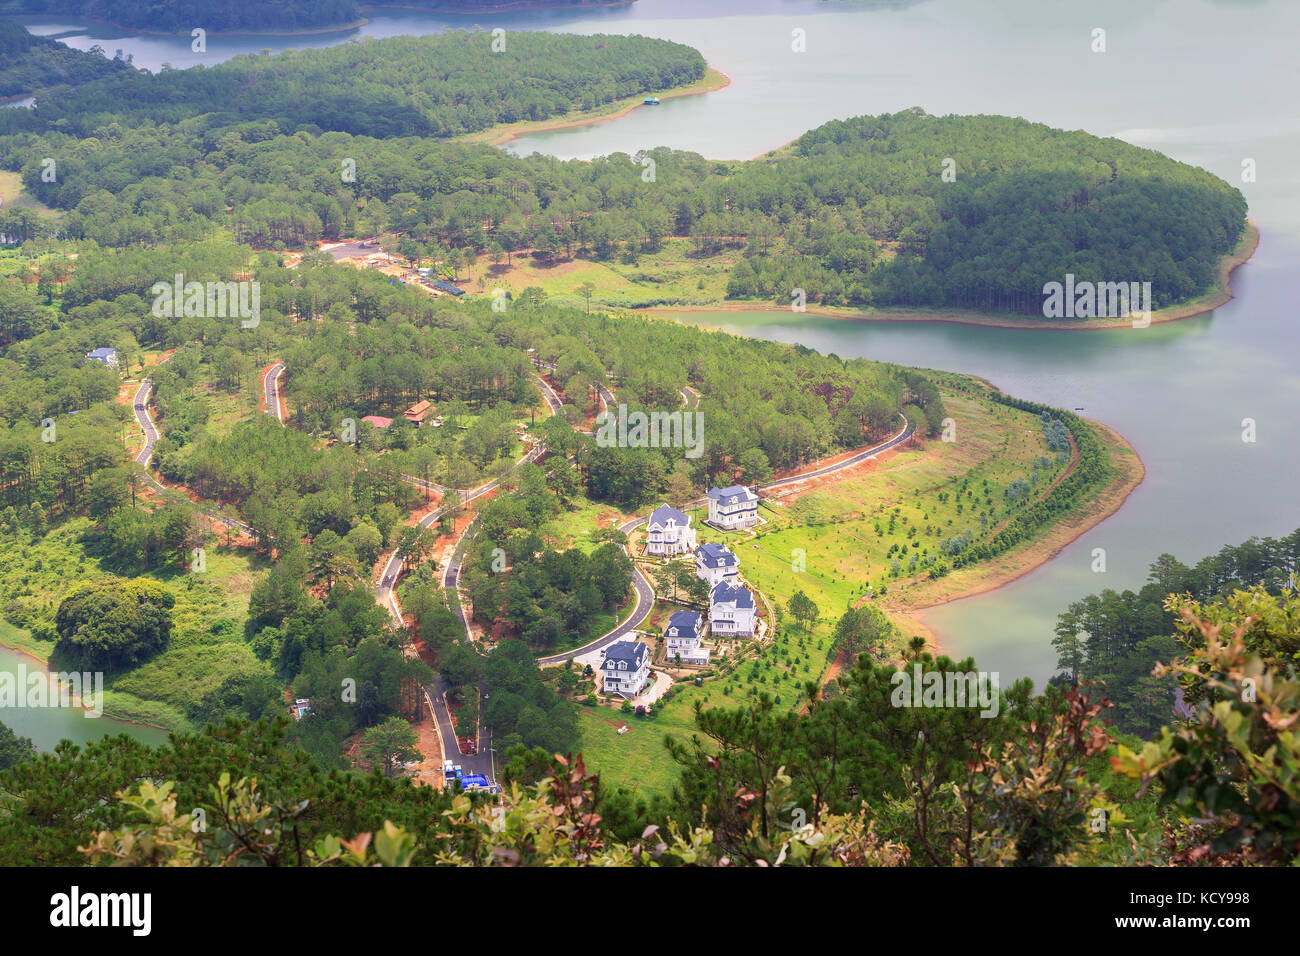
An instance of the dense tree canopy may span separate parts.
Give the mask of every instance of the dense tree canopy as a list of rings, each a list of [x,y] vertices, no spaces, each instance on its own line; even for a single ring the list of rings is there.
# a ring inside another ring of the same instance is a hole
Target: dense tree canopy
[[[0,0],[0,13],[76,16],[95,18],[118,25],[151,31],[187,33],[198,25],[211,32],[286,31],[343,26],[356,23],[361,15],[361,4],[356,0],[313,0],[309,4],[287,0],[169,0],[165,3],[151,3],[144,0]],[[400,6],[412,8],[426,8],[439,12],[481,12],[486,6],[524,8],[582,7],[589,5],[607,6],[610,0],[512,0],[488,4],[483,0],[406,0]]]
[[[31,35],[18,23],[0,19],[0,98],[33,93],[59,85],[73,85],[125,72],[130,68],[120,59],[108,59],[97,54],[75,50],[55,40]]]
[[[357,0],[322,0],[308,4],[279,0],[172,0],[166,3],[154,3],[143,0],[1,0],[0,12],[8,15],[19,14],[85,16],[124,26],[159,32],[188,32],[195,27],[202,27],[212,32],[244,30],[275,30],[298,29],[355,22],[359,15]]]
[[[60,603],[56,616],[56,626],[59,638],[54,650],[72,667],[78,669],[112,671],[140,663],[165,648],[169,639],[172,625],[170,612],[175,603],[175,597],[158,582],[142,578],[127,580],[109,578],[102,581],[82,583],[73,587]]]
[[[35,750],[31,740],[17,735],[6,725],[0,723],[0,770],[6,770],[21,761],[34,756]]]
[[[0,116],[2,155],[40,201],[67,211],[62,234],[114,246],[205,237],[217,226],[258,247],[299,248],[315,240],[392,230],[402,234],[404,254],[429,257],[453,276],[466,255],[529,250],[543,259],[577,255],[602,260],[657,250],[668,236],[689,238],[698,257],[741,249],[726,295],[788,303],[795,297],[827,305],[955,306],[1042,316],[1047,282],[1150,283],[1153,309],[1192,298],[1213,285],[1216,265],[1243,233],[1246,205],[1240,191],[1202,170],[1126,143],[999,116],[931,117],[919,109],[829,123],[802,136],[789,150],[750,162],[722,163],[664,148],[581,161],[512,157],[490,147],[440,142],[412,134],[435,99],[417,92],[425,73],[402,70],[414,103],[405,126],[388,107],[303,120],[295,83],[315,84],[336,66],[345,84],[362,82],[341,67],[360,54],[350,45],[325,51],[244,59],[205,72],[244,71],[258,112],[227,113],[227,84],[211,92],[200,72],[94,82],[58,97],[37,115]],[[162,114],[129,112],[110,84],[140,83],[170,104]],[[438,85],[440,96],[473,101],[480,71],[464,71]],[[379,40],[361,48],[387,69],[397,68],[402,50]],[[474,58],[472,34],[440,39],[451,50]],[[522,35],[520,47],[536,42],[549,50],[574,38]],[[61,156],[59,179],[41,178],[43,158]],[[41,224],[15,221],[7,228],[19,235]],[[497,102],[498,117],[529,111]],[[656,164],[653,182],[642,180],[645,158]],[[955,178],[944,175],[947,160],[955,162]]]
[[[242,55],[215,66],[130,75],[80,92],[67,92],[41,105],[41,113],[89,134],[104,122],[177,122],[203,113],[220,125],[263,119],[291,120],[304,130],[345,132],[382,138],[401,136],[448,137],[504,123],[544,119],[576,109],[590,110],[617,99],[694,82],[704,75],[704,59],[692,48],[665,40],[607,35],[584,37],[545,33],[511,32],[502,50],[494,53],[491,33],[459,31],[419,37],[368,38],[330,48],[288,51],[274,56]]]
[[[1259,587],[1274,595],[1283,591],[1300,571],[1300,529],[1284,538],[1252,538],[1238,546],[1228,546],[1190,567],[1168,554],[1160,555],[1150,566],[1147,583],[1137,591],[1107,589],[1072,603],[1058,618],[1052,643],[1058,649],[1058,683],[1093,681],[1101,683],[1116,705],[1112,717],[1127,731],[1147,735],[1169,721],[1174,713],[1176,684],[1172,676],[1158,678],[1151,675],[1156,662],[1167,664],[1188,654],[1187,643],[1174,633],[1179,619],[1168,597],[1177,594],[1190,601],[1207,602],[1226,598],[1237,590]],[[1283,670],[1300,662],[1300,648],[1293,645],[1285,655],[1276,648],[1256,648],[1270,663]],[[1251,634],[1263,635],[1272,622],[1263,622]]]

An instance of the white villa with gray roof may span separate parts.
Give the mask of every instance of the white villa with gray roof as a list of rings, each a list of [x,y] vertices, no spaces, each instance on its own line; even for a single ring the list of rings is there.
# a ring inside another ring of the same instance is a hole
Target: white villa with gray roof
[[[753,635],[756,609],[753,596],[749,590],[723,581],[714,586],[710,593],[710,624],[711,634],[716,637],[747,637]]]
[[[601,665],[603,691],[607,694],[619,694],[627,698],[635,697],[644,689],[650,674],[648,647],[644,644],[636,641],[625,640],[616,642],[608,647]]]
[[[708,523],[724,530],[739,530],[748,528],[758,523],[758,510],[759,496],[745,486],[731,486],[724,488],[712,488],[707,492],[708,506]]]
[[[738,567],[738,557],[724,545],[707,541],[695,550],[696,574],[711,587],[724,580],[732,584],[737,583]]]
[[[93,350],[86,354],[86,358],[91,360],[98,361],[111,368],[115,369],[119,367],[119,359],[117,350],[110,347],[102,347]]]
[[[708,663],[710,650],[700,646],[703,627],[703,616],[694,611],[680,610],[671,615],[664,633],[666,656],[668,660],[680,659],[682,663],[703,665]]]
[[[694,552],[696,545],[696,532],[691,526],[691,518],[675,508],[664,504],[657,508],[649,518],[647,525],[645,553],[652,556],[669,557]]]

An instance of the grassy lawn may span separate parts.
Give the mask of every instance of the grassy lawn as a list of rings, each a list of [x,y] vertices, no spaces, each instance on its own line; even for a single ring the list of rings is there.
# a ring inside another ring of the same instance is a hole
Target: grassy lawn
[[[565,511],[551,520],[542,530],[542,535],[548,546],[556,550],[580,549],[585,554],[589,554],[602,543],[594,539],[595,532],[616,527],[628,519],[627,515],[610,505],[583,499],[571,510]]]
[[[203,389],[203,395],[209,410],[209,417],[204,428],[205,432],[214,437],[224,437],[230,434],[236,424],[251,417],[257,413],[256,389],[260,386],[255,381],[252,389],[239,390],[232,393],[223,388],[210,386]]]
[[[0,170],[0,195],[3,199],[5,207],[9,208],[22,207],[32,209],[43,219],[50,219],[57,218],[60,213],[40,202],[26,192],[19,173],[6,170]]]
[[[1030,486],[1021,503],[1043,494],[1065,466],[1052,457],[1050,463],[1036,469],[1034,463],[1050,455],[1037,416],[974,397],[949,393],[944,399],[956,426],[956,442],[929,441],[924,450],[907,450],[885,461],[852,470],[838,481],[766,501],[763,513],[770,523],[740,549],[742,572],[771,598],[784,604],[795,589],[803,589],[825,612],[836,616],[872,588],[876,594],[887,593],[891,604],[904,600],[913,586],[929,578],[929,569],[946,566],[949,556],[941,544],[963,535],[975,542],[991,537],[1016,507],[1006,493],[1019,480]]]
[[[582,752],[588,769],[600,771],[605,784],[620,784],[636,790],[639,795],[649,798],[655,794],[667,795],[676,779],[678,768],[671,761],[663,745],[663,738],[667,733],[679,739],[688,737],[693,729],[693,720],[690,709],[679,706],[673,700],[652,720],[620,713],[618,709],[579,707],[579,726],[582,736]],[[618,735],[617,727],[625,722],[630,730]]]
[[[171,640],[167,651],[138,668],[106,679],[105,709],[111,715],[182,729],[189,727],[181,711],[196,685],[211,690],[234,670],[258,666],[243,639],[242,623],[247,617],[250,593],[267,566],[266,560],[243,550],[211,546],[206,549],[206,570],[203,574],[185,572],[171,565],[143,574],[163,583],[176,599]],[[7,597],[0,623],[0,642],[48,661],[54,641],[38,639],[30,628],[39,624],[51,625],[59,600],[75,582],[101,580],[113,574],[125,577],[141,576],[133,569],[119,568],[96,550],[93,521],[81,516],[60,524],[39,541],[31,544],[27,532],[4,536],[0,543],[0,589]]]
[[[46,661],[52,644],[37,639],[26,629],[19,627],[0,617],[0,644],[13,649],[22,651]]]
[[[729,249],[715,256],[700,257],[693,254],[691,239],[665,239],[660,250],[639,256],[635,264],[615,259],[603,262],[584,260],[543,261],[524,254],[514,255],[512,264],[494,266],[482,258],[475,270],[470,290],[487,296],[498,288],[517,294],[528,286],[539,286],[552,299],[569,306],[585,307],[585,299],[577,291],[582,284],[589,283],[594,287],[591,299],[592,307],[647,308],[657,306],[718,304],[725,298],[725,289],[733,267],[741,255],[741,249]]]

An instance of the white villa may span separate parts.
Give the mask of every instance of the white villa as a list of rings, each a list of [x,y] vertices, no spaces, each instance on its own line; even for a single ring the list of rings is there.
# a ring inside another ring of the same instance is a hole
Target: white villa
[[[699,546],[695,552],[696,574],[711,587],[724,580],[734,585],[737,581],[738,567],[738,557],[723,545],[709,542]]]
[[[111,368],[115,369],[119,367],[119,360],[117,350],[110,347],[104,347],[95,349],[86,354],[86,358],[92,360],[99,361]]]
[[[696,546],[696,531],[690,527],[691,518],[680,511],[665,504],[655,509],[648,521],[647,527],[645,551],[648,556],[670,557],[693,552]]]
[[[601,665],[603,691],[607,694],[617,693],[627,698],[635,697],[644,689],[650,674],[649,662],[650,658],[646,645],[636,641],[626,640],[614,643],[607,649]]]
[[[698,612],[682,610],[671,615],[665,632],[666,654],[668,660],[675,661],[679,656],[682,663],[703,665],[708,663],[710,651],[700,646],[703,618]]]
[[[735,530],[749,528],[758,523],[758,495],[745,486],[732,486],[725,488],[712,488],[707,492],[708,504],[708,520],[710,524],[725,530]]]
[[[755,603],[751,592],[745,588],[733,585],[723,581],[714,586],[710,593],[710,621],[711,633],[715,636],[752,636],[754,632],[755,610]]]

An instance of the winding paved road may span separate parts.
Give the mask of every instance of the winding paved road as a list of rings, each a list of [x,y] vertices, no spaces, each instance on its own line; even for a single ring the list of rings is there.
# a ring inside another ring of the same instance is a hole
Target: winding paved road
[[[153,384],[150,378],[144,377],[133,399],[133,409],[135,417],[145,437],[144,446],[133,460],[144,469],[144,478],[154,490],[163,495],[167,495],[170,490],[155,478],[149,468],[160,433],[148,410],[149,399]],[[239,520],[231,518],[217,511],[195,504],[196,510],[226,527],[238,530],[251,536],[254,534],[253,529]]]
[[[154,448],[159,437],[159,433],[148,411],[148,405],[150,394],[153,384],[151,379],[143,378],[133,400],[133,407],[136,419],[141,428],[145,438],[144,446],[134,460],[144,468],[148,475],[148,467],[153,455]],[[153,480],[150,474],[149,481]]]
[[[267,413],[283,424],[283,418],[279,392],[279,381],[286,368],[282,362],[277,361],[268,368],[263,382],[266,401],[266,409]]]
[[[461,754],[457,744],[453,753],[447,753],[457,739],[450,715],[445,703],[446,683],[440,676],[435,684],[424,687],[431,700],[443,747],[443,757],[461,765],[465,772],[483,774],[495,787],[494,762],[491,752],[492,740],[491,732],[482,719],[483,705],[480,699],[480,720],[475,754]],[[457,500],[427,514],[417,522],[419,527],[431,527],[454,509],[490,493],[499,487],[506,478],[525,463],[538,461],[545,453],[544,443],[537,442],[506,474],[467,491],[448,489],[448,493],[457,495]],[[448,604],[464,630],[467,641],[470,637],[467,617],[459,597],[459,576],[465,552],[477,522],[476,517],[458,540],[441,576],[441,582],[456,598]],[[406,629],[394,588],[401,573],[404,559],[400,551],[395,550],[384,565],[376,592],[377,600],[387,609],[399,628]],[[555,392],[539,377],[543,395],[553,414],[560,410],[561,404]],[[420,480],[402,476],[418,485],[424,485]],[[478,689],[481,696],[485,691],[481,683]]]
[[[599,638],[583,646],[562,653],[536,658],[539,666],[564,663],[568,659],[591,654],[625,637],[640,626],[650,614],[654,601],[654,591],[638,565],[633,561],[634,606],[627,619]],[[618,531],[628,534],[639,525],[645,522],[646,518],[635,518],[621,525]]]
[[[914,426],[900,413],[903,420],[903,428],[896,435],[884,442],[861,451],[840,462],[807,472],[776,480],[757,486],[756,491],[769,491],[808,480],[827,476],[849,468],[874,457],[883,452],[907,442],[914,434]]]

